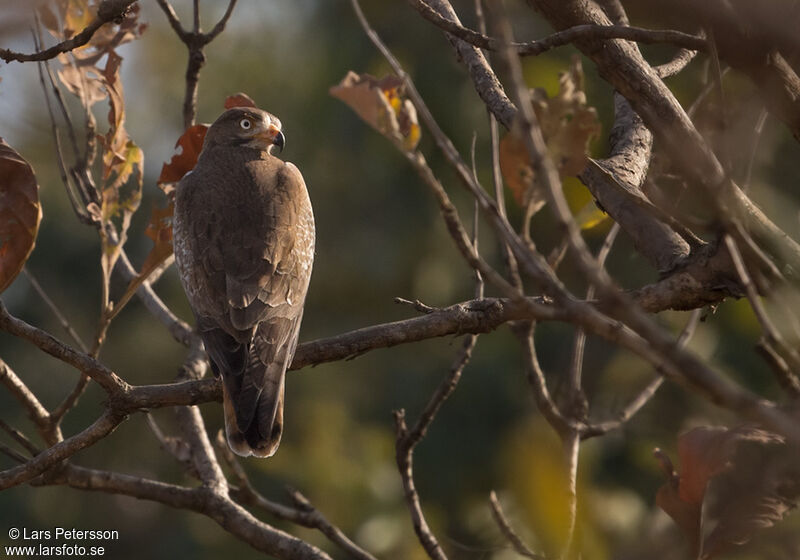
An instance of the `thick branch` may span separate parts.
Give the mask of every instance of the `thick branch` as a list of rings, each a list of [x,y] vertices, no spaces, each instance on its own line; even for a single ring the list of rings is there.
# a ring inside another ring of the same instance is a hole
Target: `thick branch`
[[[332,337],[305,343],[298,346],[291,369],[299,369],[305,366],[355,357],[369,350],[394,346],[442,336],[489,332],[510,321],[528,318],[532,318],[526,306],[515,303],[508,299],[492,298],[484,298],[461,303],[414,318],[360,329]],[[537,319],[545,320],[557,318],[559,311],[535,298],[530,298],[525,301],[531,304],[537,312]]]
[[[674,269],[690,252],[689,244],[669,226],[655,216],[643,210],[637,202],[636,197],[646,198],[641,188],[649,168],[652,149],[652,135],[622,95],[614,94],[615,120],[610,136],[611,150],[608,158],[594,164],[589,163],[581,175],[581,179],[604,208],[632,239],[638,251],[653,264],[659,273],[665,273]]]
[[[257,549],[280,559],[305,560],[315,559],[330,560],[329,556],[312,545],[307,543],[256,519],[248,512],[226,497],[221,497],[203,486],[191,489],[158,481],[117,473],[84,468],[73,465],[66,465],[60,476],[54,479],[52,483],[65,484],[77,489],[124,495],[154,501],[177,508],[191,510],[208,516],[225,529]]]
[[[478,94],[487,107],[504,127],[510,129],[517,109],[509,99],[497,77],[479,48],[457,37],[450,35],[448,38],[456,52],[458,59],[465,64]],[[458,17],[449,2],[440,0],[429,0],[429,6],[445,19],[461,26]]]
[[[773,223],[726,175],[722,165],[702,138],[672,93],[645,60],[634,44],[621,40],[602,41],[579,38],[574,44],[597,64],[600,75],[626,97],[647,126],[663,144],[674,162],[679,166],[686,177],[704,189],[711,203],[716,206],[720,220],[740,220],[751,234],[787,263],[796,278],[800,267],[800,245]],[[550,22],[559,30],[583,24],[608,25],[609,21],[597,4],[583,2],[554,0],[537,0],[535,4]]]

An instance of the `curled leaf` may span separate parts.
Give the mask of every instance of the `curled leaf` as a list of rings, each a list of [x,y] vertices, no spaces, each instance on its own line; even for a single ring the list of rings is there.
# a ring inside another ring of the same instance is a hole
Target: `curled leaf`
[[[543,89],[534,89],[531,93],[531,101],[549,153],[562,177],[578,175],[587,164],[589,141],[600,133],[600,125],[595,108],[588,106],[583,87],[583,73],[580,59],[575,57],[568,71],[559,75],[559,93],[551,99]],[[524,206],[533,205],[537,211],[544,203],[544,198],[535,185],[533,167],[517,124],[500,142],[500,165],[503,176],[517,202]]]
[[[6,289],[15,278],[27,260],[34,246],[39,224],[41,219],[41,209],[38,196],[39,188],[32,167],[12,148],[0,137],[0,292]]]
[[[237,107],[249,107],[256,108],[258,107],[254,100],[246,94],[242,92],[235,93],[237,94],[229,96],[225,99],[224,106],[225,110]]]
[[[368,74],[357,74],[350,71],[339,84],[330,88],[330,94],[344,102],[359,115],[359,117],[382,134],[397,142],[407,151],[414,151],[421,137],[421,131],[418,121],[415,107],[404,95],[404,83],[399,77],[391,75],[378,79]]]
[[[190,127],[183,133],[176,143],[176,152],[172,157],[169,162],[163,165],[158,181],[159,185],[178,182],[184,175],[193,169],[202,150],[204,139],[209,126],[204,124],[198,124]]]
[[[745,426],[734,429],[719,427],[697,427],[678,437],[678,453],[680,460],[680,472],[667,473],[667,482],[657,491],[656,504],[671,517],[686,535],[692,545],[693,557],[711,558],[728,546],[746,542],[755,530],[772,525],[794,506],[794,501],[800,488],[786,482],[796,478],[796,472],[788,477],[784,472],[797,470],[798,464],[787,465],[784,440],[774,434],[753,427]],[[733,491],[724,492],[716,497],[717,525],[704,542],[703,536],[704,514],[709,509],[707,496],[710,483],[724,480]],[[669,459],[659,451],[657,457],[666,473]],[[757,470],[747,463],[756,457]],[[778,453],[771,452],[777,445]]]

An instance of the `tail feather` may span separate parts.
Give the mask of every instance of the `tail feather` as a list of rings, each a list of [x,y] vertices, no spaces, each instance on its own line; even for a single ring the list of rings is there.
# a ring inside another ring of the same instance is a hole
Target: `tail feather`
[[[223,396],[226,433],[230,448],[240,456],[269,457],[276,452],[282,436],[285,380],[285,374],[296,349],[301,314],[293,318],[274,318],[270,321],[258,324],[249,336],[249,342],[244,336],[236,339],[221,329],[204,324],[205,328],[199,329],[215,372],[219,372],[223,381]]]
[[[254,455],[258,457],[268,457],[273,455],[279,446],[283,429],[283,417],[286,362],[274,362],[268,365],[258,362],[256,366],[263,368],[263,372],[253,377],[263,377],[261,389],[252,407],[253,411],[247,422],[241,421],[242,400],[240,396],[235,406],[227,387],[227,383],[223,383],[223,393],[226,433],[229,445],[234,452],[242,456]],[[245,379],[251,373],[248,369],[245,373]]]

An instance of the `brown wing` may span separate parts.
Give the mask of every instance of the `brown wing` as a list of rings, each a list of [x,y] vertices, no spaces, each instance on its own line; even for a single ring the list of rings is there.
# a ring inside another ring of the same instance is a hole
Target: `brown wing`
[[[225,417],[231,444],[238,438],[242,453],[270,454],[277,447],[282,419],[283,379],[293,356],[313,259],[314,235],[313,215],[303,179],[296,167],[270,156],[256,157],[248,150],[219,147],[202,157],[194,172],[182,180],[177,192],[175,225],[176,255],[186,291],[197,319],[198,328],[215,371],[221,374],[235,419]]]

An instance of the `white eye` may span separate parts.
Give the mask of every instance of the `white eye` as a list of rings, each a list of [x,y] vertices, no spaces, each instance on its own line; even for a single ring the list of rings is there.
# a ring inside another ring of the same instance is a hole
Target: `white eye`
[[[246,118],[244,118],[239,123],[241,128],[246,130],[251,128],[252,124],[250,119]]]

